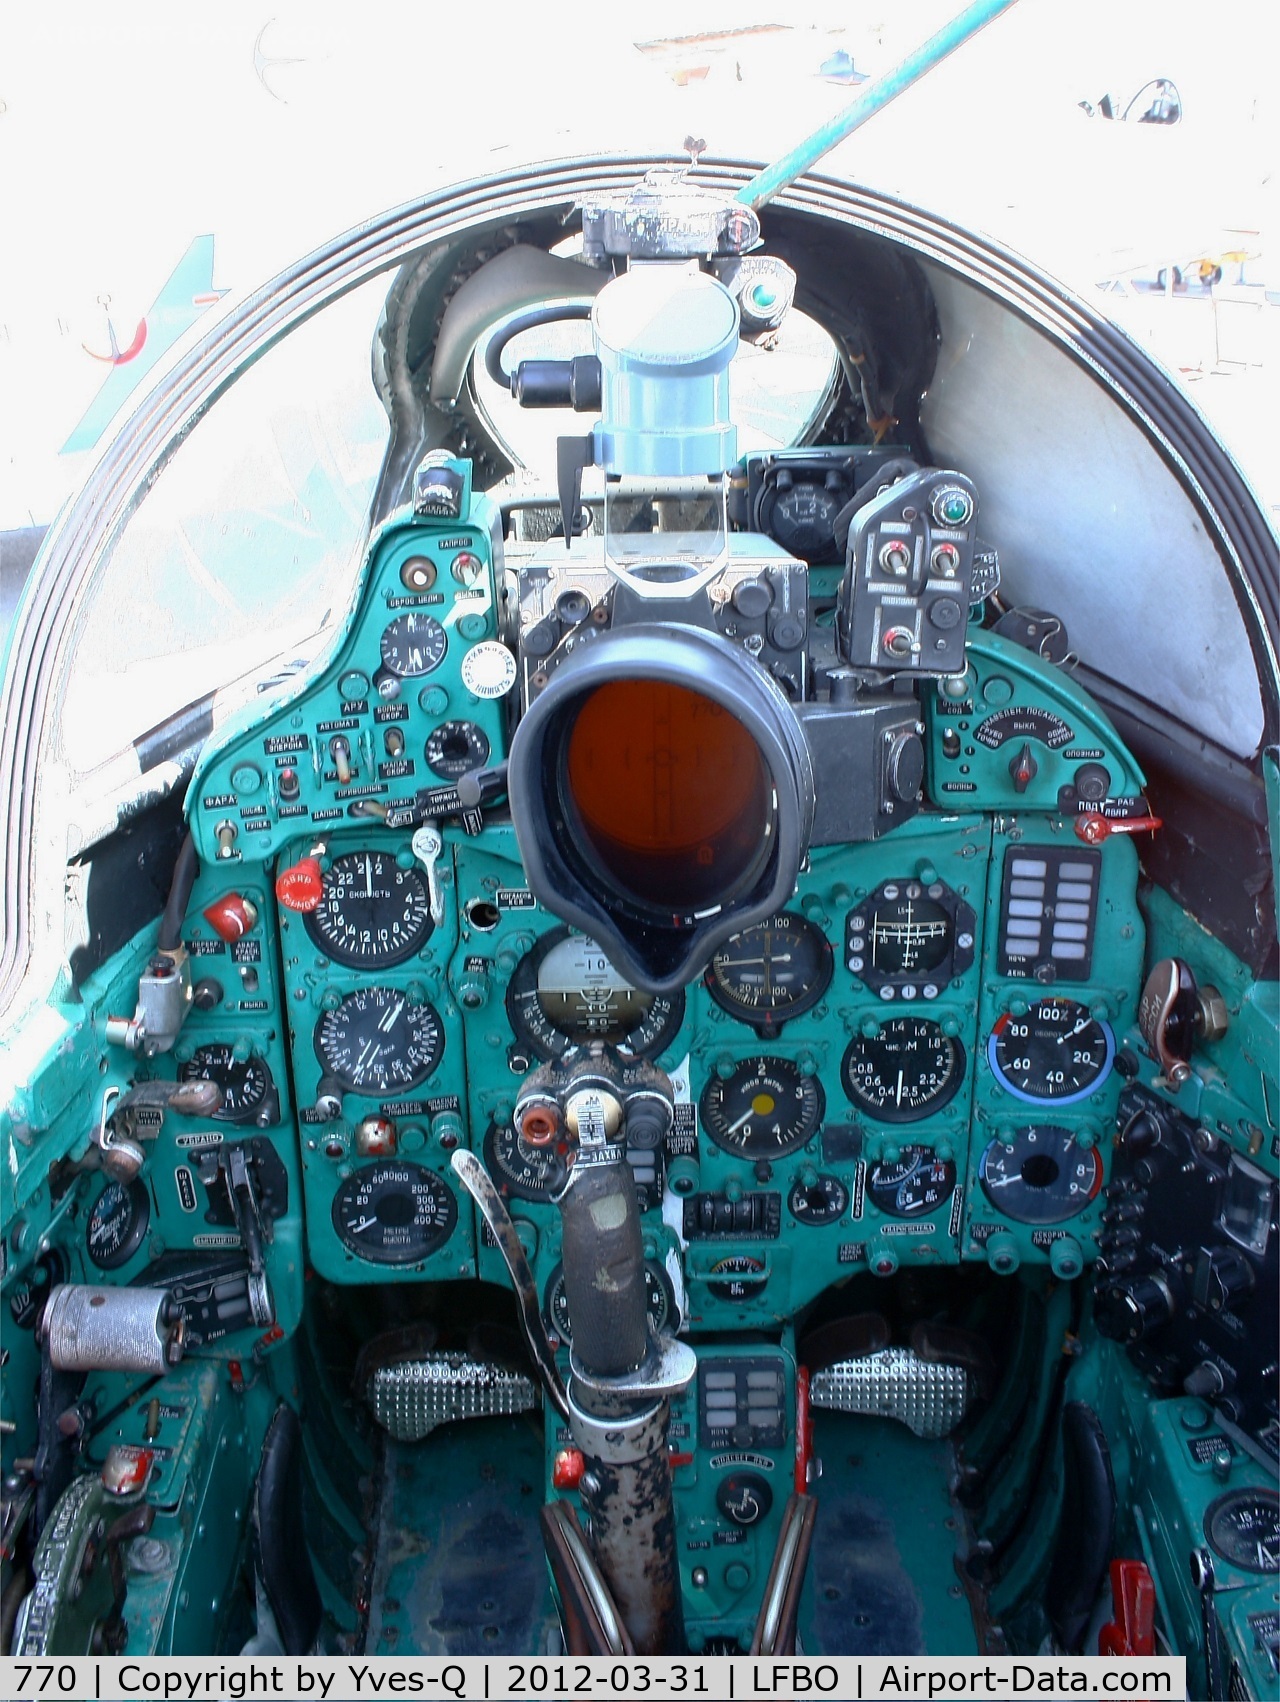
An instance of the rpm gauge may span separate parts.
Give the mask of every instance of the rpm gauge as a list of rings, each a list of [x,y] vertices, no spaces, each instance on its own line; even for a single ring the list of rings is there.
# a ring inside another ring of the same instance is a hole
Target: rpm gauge
[[[373,1096],[417,1086],[431,1076],[443,1052],[443,1034],[439,1015],[429,1003],[412,1004],[402,991],[374,985],[348,994],[335,1009],[327,1012],[316,1026],[314,1048],[324,1068],[349,1092]]]
[[[393,855],[382,851],[363,851],[336,857],[324,875],[321,902],[315,910],[304,914],[303,923],[309,937],[329,959],[347,968],[382,968],[397,965],[420,951],[433,931],[428,890],[423,876],[414,868],[401,868]]]
[[[979,1158],[979,1181],[989,1202],[1002,1214],[1018,1222],[1035,1224],[1061,1222],[1083,1212],[1101,1191],[1104,1171],[1103,1160],[1098,1148],[1079,1146],[1072,1131],[1056,1125],[1036,1125],[1016,1130],[1010,1143],[992,1140]]]
[[[573,1046],[598,1040],[614,1046],[627,1055],[650,1057],[662,1051],[676,1035],[684,1016],[684,994],[656,995],[638,990],[615,970],[599,946],[593,941],[562,926],[544,934],[517,965],[508,987],[505,1007],[520,1045],[547,1062],[561,1057]]]
[[[1109,1025],[1093,1018],[1086,1007],[1070,999],[1045,998],[1032,1005],[1025,1016],[1004,1015],[998,1020],[988,1042],[988,1058],[995,1077],[1008,1092],[1023,1101],[1069,1104],[1089,1096],[1107,1077],[1114,1057],[1114,1040]]]
[[[705,983],[715,1004],[765,1035],[776,1034],[784,1021],[811,1009],[821,999],[832,979],[833,951],[823,932],[803,916],[783,912],[728,939],[705,972]]]
[[[873,1036],[856,1035],[846,1050],[841,1066],[842,1082],[850,1101],[868,1116],[881,1122],[910,1123],[937,1112],[954,1097],[964,1076],[965,1058],[961,1043],[945,1035],[939,1024],[926,1018],[904,1017],[885,1021]]]
[[[702,1094],[699,1108],[702,1125],[711,1140],[728,1153],[751,1160],[780,1158],[803,1147],[818,1129],[825,1112],[825,1096],[816,1077],[803,1075],[795,1064],[781,1057],[761,1056],[742,1060],[727,1077],[713,1076]]]
[[[447,648],[447,636],[441,624],[432,616],[416,613],[406,613],[397,616],[383,632],[380,643],[381,662],[389,673],[401,678],[421,677],[433,671],[444,658]]]
[[[278,1118],[278,1107],[273,1080],[266,1062],[255,1056],[239,1059],[230,1043],[217,1043],[197,1047],[191,1058],[179,1065],[178,1076],[183,1081],[203,1079],[215,1082],[222,1088],[223,1098],[221,1106],[213,1115],[217,1120],[238,1124],[251,1121],[272,1122]]]
[[[362,1259],[377,1264],[400,1265],[418,1263],[445,1244],[457,1223],[457,1203],[447,1183],[433,1172],[415,1164],[387,1161],[360,1168],[341,1183],[332,1206],[332,1224],[343,1245]]]

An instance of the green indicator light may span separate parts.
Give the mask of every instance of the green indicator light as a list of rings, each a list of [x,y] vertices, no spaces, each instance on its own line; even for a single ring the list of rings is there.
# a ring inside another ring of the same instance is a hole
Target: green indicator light
[[[762,310],[767,310],[773,307],[777,300],[777,293],[771,286],[764,284],[758,284],[752,288],[751,296],[752,306]]]
[[[944,505],[944,513],[947,520],[958,523],[967,517],[968,505],[966,499],[959,495],[948,496]]]

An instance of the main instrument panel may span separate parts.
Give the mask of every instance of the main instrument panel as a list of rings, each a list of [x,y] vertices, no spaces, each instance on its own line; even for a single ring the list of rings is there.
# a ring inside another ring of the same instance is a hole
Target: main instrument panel
[[[627,1148],[641,1197],[651,1305],[699,1329],[756,1329],[789,1316],[849,1273],[985,1261],[1000,1272],[1039,1262],[1075,1276],[1097,1256],[1121,1089],[1143,1067],[1132,1047],[1144,945],[1133,842],[1117,832],[1090,844],[1075,830],[1086,810],[1117,810],[1140,795],[1141,773],[1097,709],[1061,670],[985,630],[971,631],[966,673],[923,689],[925,808],[876,840],[813,847],[788,905],[723,943],[699,980],[671,995],[632,987],[593,941],[543,909],[529,889],[500,790],[515,672],[498,632],[505,588],[495,516],[467,491],[461,521],[400,516],[375,538],[359,594],[323,668],[217,740],[195,778],[192,829],[203,867],[182,937],[196,969],[196,1006],[171,1056],[178,1077],[216,1080],[224,1096],[215,1121],[165,1116],[166,1181],[148,1191],[109,1185],[86,1220],[93,1263],[139,1277],[159,1236],[167,1252],[235,1243],[235,1225],[210,1225],[218,1149],[242,1144],[276,1209],[267,1258],[281,1292],[295,1291],[304,1222],[306,1262],[334,1283],[507,1278],[449,1164],[459,1146],[479,1154],[508,1203],[561,1336],[560,1222],[552,1199],[574,1155],[564,1142],[532,1146],[513,1127],[514,1102],[529,1070],[596,1042],[657,1064],[675,1084],[675,1122],[664,1140],[643,1133]],[[245,925],[228,939],[228,911]]]

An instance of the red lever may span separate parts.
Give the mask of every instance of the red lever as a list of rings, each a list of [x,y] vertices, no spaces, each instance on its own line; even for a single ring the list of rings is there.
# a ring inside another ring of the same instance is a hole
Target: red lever
[[[1102,1627],[1099,1636],[1099,1654],[1122,1657],[1152,1655],[1155,1651],[1154,1631],[1155,1597],[1154,1584],[1146,1564],[1137,1560],[1116,1559],[1111,1562],[1110,1573],[1114,1619]]]
[[[812,1450],[812,1430],[809,1393],[810,1373],[807,1367],[802,1366],[797,1370],[796,1389],[796,1416],[794,1482],[796,1493],[805,1495],[808,1491],[809,1468]]]
[[[217,935],[227,943],[233,943],[243,937],[254,925],[257,919],[257,910],[255,904],[238,892],[228,892],[216,900],[203,911],[203,916]]]
[[[283,906],[297,912],[311,912],[319,908],[323,895],[323,877],[319,859],[309,855],[278,875],[275,888],[277,897]]]
[[[1156,830],[1163,826],[1162,819],[1149,815],[1140,817],[1111,819],[1092,812],[1078,816],[1075,822],[1075,833],[1085,844],[1096,845],[1113,834],[1134,834]]]

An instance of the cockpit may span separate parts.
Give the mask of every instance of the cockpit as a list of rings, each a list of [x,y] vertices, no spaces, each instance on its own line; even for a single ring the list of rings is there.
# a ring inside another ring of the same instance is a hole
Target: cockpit
[[[917,208],[817,177],[752,210],[746,167],[602,159],[492,179],[388,215],[243,303],[105,456],[46,544],[43,615],[27,602],[4,683],[9,822],[3,1197],[5,1653],[1093,1653],[1184,1652],[1208,1696],[1271,1695],[1278,1670],[1277,1358],[1277,596],[1275,539],[1246,483],[1198,414],[1126,338],[1021,260]],[[54,636],[28,666],[18,648],[42,620]]]

